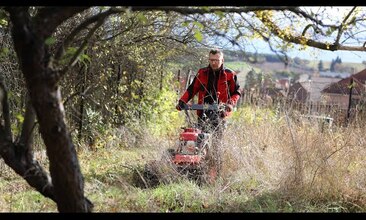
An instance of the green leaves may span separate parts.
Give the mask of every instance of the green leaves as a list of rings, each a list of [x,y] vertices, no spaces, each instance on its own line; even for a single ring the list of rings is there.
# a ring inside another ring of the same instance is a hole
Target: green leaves
[[[50,37],[46,39],[45,42],[46,45],[51,45],[55,43],[56,41],[57,40],[53,37]]]
[[[201,23],[197,21],[195,21],[193,22],[194,26],[197,26],[197,28],[202,29],[204,28],[204,25]]]
[[[349,89],[351,89],[355,87],[357,85],[355,84],[357,83],[353,82],[351,83],[346,87]]]
[[[1,47],[0,54],[0,58],[2,58],[6,57],[9,53],[9,49],[7,47],[3,47],[2,49]]]
[[[137,19],[143,23],[143,24],[147,24],[148,23],[148,19],[146,18],[144,14],[140,13],[137,14]]]
[[[224,12],[220,11],[215,11],[214,13],[221,18],[224,18],[225,16]]]
[[[86,65],[91,62],[91,58],[87,55],[85,54],[81,54],[79,58],[80,61],[85,65]]]
[[[326,32],[326,35],[331,35],[334,31],[338,30],[334,27],[329,27]]]
[[[196,29],[194,31],[194,36],[197,41],[200,42],[203,40],[203,36],[200,30]]]
[[[2,10],[0,8],[0,27],[6,27],[8,25],[8,21],[6,13]]]
[[[20,123],[23,123],[24,119],[23,115],[22,114],[18,114],[17,113],[16,118]]]
[[[201,31],[202,30],[205,28],[203,24],[201,22],[195,21],[186,21],[181,24],[182,27],[191,27],[193,32],[194,32],[194,38],[199,42],[201,42],[203,40],[204,36]]]
[[[4,27],[8,25],[8,21],[5,19],[0,19],[0,27]]]
[[[77,51],[78,49],[74,47],[68,47],[65,55],[61,61],[61,62],[63,65],[67,64]],[[86,65],[90,64],[91,60],[91,59],[87,54],[81,53],[78,58],[80,62],[81,62],[85,65]],[[52,41],[51,39],[48,41]]]

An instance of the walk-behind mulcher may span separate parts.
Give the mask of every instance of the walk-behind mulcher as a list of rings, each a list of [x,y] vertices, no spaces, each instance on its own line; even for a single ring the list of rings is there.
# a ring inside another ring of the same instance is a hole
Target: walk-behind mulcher
[[[188,127],[182,127],[183,131],[180,133],[177,147],[168,149],[163,155],[160,160],[155,160],[146,164],[142,172],[136,172],[137,181],[141,187],[154,187],[161,183],[167,183],[178,179],[181,177],[190,179],[195,181],[200,185],[204,183],[213,183],[218,176],[221,164],[221,156],[218,152],[219,144],[219,140],[216,136],[219,132],[221,120],[220,114],[225,110],[225,106],[221,104],[204,105],[200,104],[187,105],[185,109],[184,109],[188,123]],[[188,112],[190,110],[203,110],[203,120],[199,123],[194,123],[191,118]]]

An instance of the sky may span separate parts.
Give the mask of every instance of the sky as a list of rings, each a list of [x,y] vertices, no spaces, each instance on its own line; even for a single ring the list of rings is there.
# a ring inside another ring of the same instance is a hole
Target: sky
[[[313,60],[317,60],[330,61],[334,60],[338,57],[341,58],[342,62],[361,63],[366,60],[366,52],[352,51],[328,51],[312,48],[310,48],[305,51],[294,51],[290,53],[289,52],[289,56],[294,57],[298,57],[304,59]]]
[[[361,63],[366,60],[366,52],[352,51],[330,51],[322,50],[315,48],[308,47],[306,50],[302,50],[294,49],[290,52],[287,55],[293,58],[298,57],[302,59],[313,60],[317,60],[330,61],[335,60],[339,55],[339,58],[343,61],[341,62]],[[261,40],[257,40],[254,44],[256,45],[256,49],[258,50],[258,53],[273,53],[270,49],[267,43]],[[250,51],[250,48],[248,48],[248,52],[253,52],[255,51]]]

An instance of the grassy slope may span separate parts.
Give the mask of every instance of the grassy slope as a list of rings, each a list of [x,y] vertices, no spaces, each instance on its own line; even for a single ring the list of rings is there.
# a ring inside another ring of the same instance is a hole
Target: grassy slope
[[[239,74],[237,75],[240,86],[244,86],[245,82],[246,74],[250,71],[252,67],[246,63],[242,62],[225,62],[225,66],[237,72]]]

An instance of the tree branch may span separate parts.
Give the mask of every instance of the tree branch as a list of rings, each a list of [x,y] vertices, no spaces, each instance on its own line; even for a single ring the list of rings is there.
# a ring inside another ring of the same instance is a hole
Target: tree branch
[[[37,14],[34,19],[37,28],[38,27],[39,27],[38,32],[41,36],[45,38],[51,35],[60,24],[72,16],[85,10],[90,7],[42,7],[44,8],[40,8]]]
[[[315,19],[314,17],[305,12],[299,8],[297,7],[289,7],[285,9],[289,11],[290,11],[298,15],[300,15],[306,19],[307,19],[313,22],[318,25],[325,27],[337,28],[339,26],[333,25],[328,25],[324,24],[322,20]]]
[[[3,127],[4,131],[4,138],[7,140],[12,141],[12,136],[10,118],[10,114],[8,100],[6,87],[2,81],[0,81],[0,113],[2,113],[4,121],[4,125],[2,126],[0,122],[0,127]]]
[[[226,13],[245,13],[254,11],[271,10],[282,10],[291,9],[295,7],[279,6],[248,6],[240,7],[228,6],[206,7],[202,7],[194,6],[196,7],[181,6],[175,7],[177,6],[132,6],[127,8],[127,10],[136,11],[160,11],[171,12],[173,11],[179,13],[183,15],[194,14],[203,14],[214,13],[218,11],[220,11]]]
[[[357,6],[353,7],[346,17],[344,19],[338,29],[339,30],[334,44],[338,45],[341,37],[343,33],[343,31],[346,25],[346,22],[350,16],[356,8],[356,7]]]
[[[33,146],[32,148],[33,140],[33,132],[35,125],[36,116],[29,96],[27,94],[27,98],[26,109],[24,119],[22,126],[22,129],[18,144],[20,146],[24,148],[20,150],[23,152],[25,152],[25,154],[28,160],[34,159],[33,158]]]
[[[67,37],[64,41],[60,46],[57,51],[55,55],[55,60],[57,61],[63,56],[65,49],[66,48],[70,45],[72,41],[78,33],[86,28],[91,24],[101,20],[103,20],[111,14],[120,12],[120,10],[117,10],[113,8],[111,8],[111,9],[93,16],[87,19],[76,27],[72,31]]]
[[[29,122],[34,122],[35,117],[34,113],[29,113],[29,104],[26,112],[25,120],[23,125],[22,136],[20,140],[19,144],[14,144],[12,140],[12,135],[10,125],[10,117],[7,98],[7,93],[5,87],[1,81],[0,83],[0,102],[2,105],[2,110],[5,123],[3,127],[0,123],[0,155],[3,159],[6,164],[13,169],[16,173],[22,177],[27,181],[29,185],[33,187],[43,195],[55,201],[54,193],[52,184],[48,174],[45,171],[39,164],[38,162],[34,160],[31,145],[31,138],[29,138],[29,135],[23,135],[30,130],[25,124],[33,124]],[[33,115],[34,116],[29,117],[29,114]]]
[[[107,17],[105,17],[98,21],[98,22],[89,32],[87,36],[85,37],[83,42],[76,52],[75,53],[69,62],[69,64],[62,70],[54,73],[58,75],[55,78],[57,81],[71,69],[76,63],[79,57],[85,48],[90,39],[93,35],[96,30],[103,24],[104,20]]]
[[[255,12],[255,13],[260,21],[275,35],[281,39],[285,41],[293,43],[302,45],[306,45],[324,50],[336,51],[337,50],[363,51],[366,51],[366,47],[362,46],[347,46],[334,43],[325,43],[317,41],[307,38],[303,36],[294,36],[285,32],[272,22],[270,18],[264,13]]]

